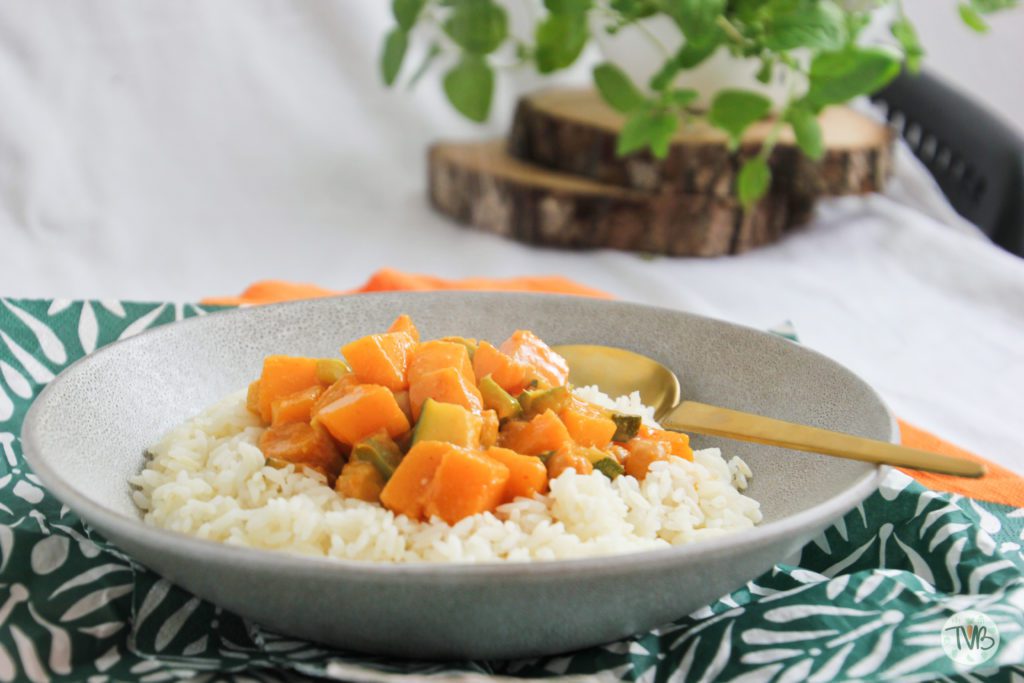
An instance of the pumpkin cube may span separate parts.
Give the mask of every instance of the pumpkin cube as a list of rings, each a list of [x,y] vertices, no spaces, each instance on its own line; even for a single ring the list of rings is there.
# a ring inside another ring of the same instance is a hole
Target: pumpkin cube
[[[386,387],[394,391],[400,391],[408,388],[407,371],[410,353],[415,345],[412,337],[406,332],[394,332],[390,333],[369,335],[346,345],[341,350],[359,381],[365,384],[374,384]]]
[[[518,453],[529,455],[538,455],[552,451],[556,451],[564,445],[573,443],[571,437],[565,426],[553,411],[548,410],[538,415],[528,422],[512,422],[506,425],[499,438],[499,444]]]
[[[433,441],[423,441],[414,445],[404,457],[384,487],[380,495],[380,502],[388,509],[395,513],[417,520],[422,518],[427,491],[444,454],[454,447],[449,443]]]
[[[422,511],[426,518],[439,517],[449,524],[454,524],[466,517],[486,511],[492,511],[501,503],[510,474],[509,468],[502,463],[478,451],[455,447],[444,454],[429,486],[426,505]]]
[[[313,358],[273,355],[265,358],[258,389],[258,403],[261,419],[268,424],[272,418],[272,404],[276,400],[307,388],[320,385],[317,375],[317,359]]]
[[[446,367],[418,377],[411,383],[409,391],[410,405],[414,419],[418,420],[423,403],[429,398],[442,403],[449,403],[461,406],[472,412],[479,413],[483,408],[482,396],[475,384],[455,368]]]
[[[382,430],[394,439],[409,431],[410,423],[396,401],[393,393],[387,387],[376,385],[357,385],[348,391],[344,396],[319,410],[316,414],[317,419],[330,433],[338,441],[349,446]]]

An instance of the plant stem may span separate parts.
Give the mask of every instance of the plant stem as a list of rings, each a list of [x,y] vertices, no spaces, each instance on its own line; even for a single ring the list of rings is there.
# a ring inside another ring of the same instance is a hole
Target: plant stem
[[[741,32],[723,15],[720,15],[716,18],[716,22],[733,41],[741,45],[746,45],[747,41]]]

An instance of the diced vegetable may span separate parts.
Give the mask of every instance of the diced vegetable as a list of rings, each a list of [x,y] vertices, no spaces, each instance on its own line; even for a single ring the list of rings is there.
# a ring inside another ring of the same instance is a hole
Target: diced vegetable
[[[478,381],[488,376],[510,395],[515,396],[522,392],[528,384],[527,375],[528,367],[524,364],[516,361],[485,341],[481,341],[473,359],[473,370]]]
[[[349,373],[340,378],[338,381],[330,385],[321,395],[312,407],[312,415],[316,416],[318,412],[328,405],[336,401],[344,396],[355,387],[359,385],[359,381],[353,373]]]
[[[457,342],[438,340],[424,342],[417,347],[410,360],[408,375],[410,385],[417,383],[424,375],[443,369],[454,369],[463,377],[468,384],[475,384],[476,380],[468,353],[465,346]]]
[[[420,411],[423,404],[428,398],[439,402],[460,405],[473,412],[480,412],[483,408],[482,398],[479,391],[473,382],[467,380],[465,376],[454,368],[450,367],[430,372],[417,378],[410,386],[409,393],[411,408],[414,418],[418,420]]]
[[[280,398],[273,401],[271,410],[272,414],[271,424],[275,426],[291,422],[310,422],[312,415],[312,408],[324,391],[323,387],[318,384]]]
[[[451,444],[437,441],[424,441],[416,444],[411,448],[384,487],[380,496],[381,503],[387,508],[397,514],[403,514],[412,519],[421,519],[428,488],[441,461],[443,455],[454,448]]]
[[[444,454],[429,486],[424,513],[427,518],[436,516],[453,525],[467,516],[493,510],[501,502],[510,474],[509,468],[502,463],[479,452],[453,446],[448,452]]]
[[[267,459],[324,469],[328,473],[337,474],[342,464],[340,455],[330,437],[321,430],[303,422],[293,422],[267,428],[260,437],[259,448]]]
[[[316,413],[316,417],[335,439],[346,445],[351,445],[383,429],[393,439],[410,430],[410,423],[398,405],[391,391],[385,387],[377,385],[357,385],[348,391],[343,397],[324,407]]]
[[[589,474],[593,472],[594,467],[589,459],[570,444],[567,444],[560,448],[547,460],[546,465],[549,480],[555,479],[567,469],[573,469],[580,474]]]
[[[382,484],[390,478],[402,460],[402,453],[397,444],[383,431],[355,444],[350,457],[350,463],[358,461],[371,463],[382,476]]]
[[[473,413],[458,404],[440,402],[432,399],[427,399],[423,405],[422,412],[414,430],[413,439],[414,444],[424,441],[433,441],[446,442],[460,446],[476,448],[480,445],[483,418],[478,414]]]
[[[519,416],[522,412],[522,407],[518,400],[503,389],[489,374],[479,381],[479,387],[484,407],[495,411],[499,419],[511,419]]]
[[[369,335],[344,346],[342,352],[361,383],[381,385],[396,392],[408,388],[407,375],[410,353],[415,345],[411,336],[403,331],[390,333]]]
[[[684,433],[664,430],[653,428],[643,427],[640,431],[639,436],[644,439],[660,441],[666,442],[670,444],[672,456],[673,455],[692,461],[693,459],[693,451],[689,444],[689,435]]]
[[[527,390],[518,396],[518,400],[526,414],[530,416],[542,413],[548,410],[559,413],[569,406],[572,398],[571,394],[568,388],[564,386],[551,387],[553,388]]]
[[[536,378],[548,386],[561,386],[565,384],[568,378],[569,371],[567,362],[532,332],[524,330],[516,330],[498,349],[520,363],[524,364],[530,368],[526,379]]]
[[[519,454],[509,449],[493,447],[485,451],[487,456],[502,463],[509,469],[510,475],[504,491],[502,502],[509,502],[518,497],[532,498],[536,494],[546,492],[548,477],[546,466],[538,457]]]
[[[626,459],[624,467],[625,473],[641,481],[647,474],[650,466],[655,461],[666,461],[672,456],[670,443],[666,441],[651,441],[640,439],[634,439],[625,445],[630,454]]]
[[[500,421],[495,411],[491,410],[484,410],[480,416],[482,420],[482,425],[480,437],[480,445],[485,448],[496,445],[499,435]]]
[[[246,398],[246,409],[257,415],[261,415],[260,410],[259,398],[260,380],[256,380],[251,382],[248,388]]]
[[[373,464],[363,461],[349,461],[342,469],[335,483],[335,490],[344,497],[353,498],[373,503],[379,502],[381,493],[385,483],[384,479],[379,471]]]
[[[549,410],[535,417],[528,422],[515,422],[508,424],[499,439],[500,445],[522,454],[535,455],[548,451],[557,450],[564,445],[571,443],[571,437],[563,424],[555,413]]]
[[[326,386],[332,385],[346,375],[352,372],[350,367],[340,358],[322,358],[317,360],[317,377],[320,383]]]
[[[387,332],[391,333],[398,332],[402,332],[407,333],[414,342],[418,344],[420,340],[420,334],[409,315],[403,314],[398,316],[388,329]]]
[[[583,446],[602,447],[608,445],[616,431],[616,423],[605,415],[602,410],[590,404],[577,400],[573,400],[558,414],[575,442]]]
[[[594,470],[602,473],[610,479],[613,479],[625,473],[625,468],[615,459],[611,457],[606,457],[593,463]]]
[[[621,413],[611,413],[611,419],[614,423],[616,428],[612,440],[618,442],[625,442],[637,436],[639,430],[643,419],[639,416]]]
[[[272,402],[277,399],[318,384],[320,383],[317,377],[317,359],[279,355],[271,355],[264,360],[259,389],[259,408],[261,417],[264,422],[269,423],[272,417]]]

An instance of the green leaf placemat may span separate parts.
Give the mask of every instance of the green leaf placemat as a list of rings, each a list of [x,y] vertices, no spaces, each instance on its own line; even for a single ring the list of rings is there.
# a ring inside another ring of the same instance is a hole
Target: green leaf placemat
[[[443,679],[498,675],[521,678],[564,676],[660,682],[689,680],[774,681],[907,680],[1024,676],[1024,511],[927,490],[905,475],[894,471],[875,494],[803,549],[795,564],[782,564],[711,605],[652,632],[614,643],[568,654],[525,661],[444,663],[391,661],[322,647],[272,634],[187,593],[139,565],[97,536],[45,489],[24,464],[18,433],[32,399],[63,367],[100,346],[174,320],[208,313],[208,309],[190,304],[0,299],[0,682],[70,680],[98,683],[110,680],[166,681],[197,677],[201,680],[284,680],[286,672],[367,681],[393,681],[405,675]],[[1002,640],[987,663],[970,672],[947,655],[940,642],[948,617],[968,609],[983,612],[997,627]]]

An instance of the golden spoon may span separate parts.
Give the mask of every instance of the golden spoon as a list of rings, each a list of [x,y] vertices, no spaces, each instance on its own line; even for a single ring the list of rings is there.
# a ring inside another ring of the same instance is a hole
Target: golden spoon
[[[648,357],[619,348],[597,345],[562,345],[553,348],[568,361],[570,372],[569,381],[576,386],[596,385],[603,392],[614,397],[638,391],[643,402],[654,408],[656,418],[665,429],[698,433],[869,462],[964,477],[982,477],[986,471],[984,465],[963,459],[900,446],[894,444],[784,421],[692,401],[680,401],[680,386],[677,376],[662,364]]]

